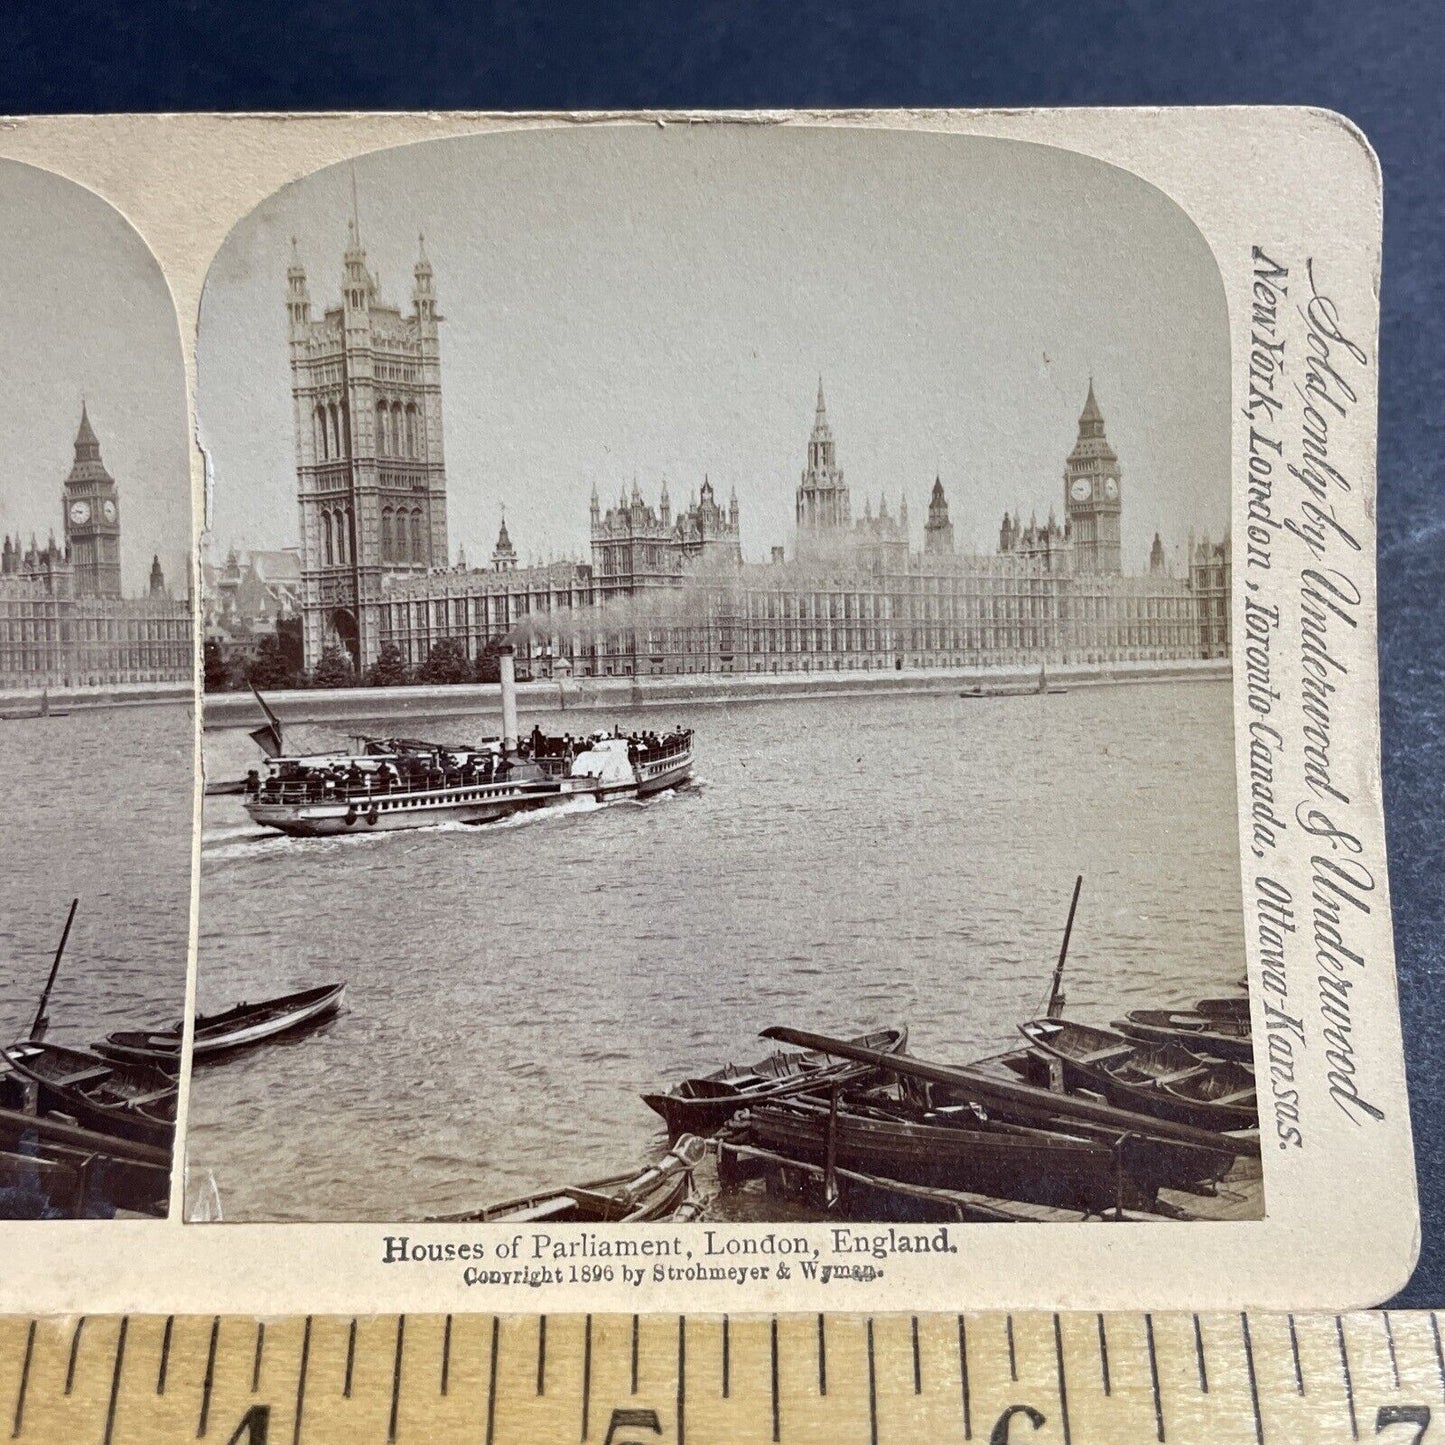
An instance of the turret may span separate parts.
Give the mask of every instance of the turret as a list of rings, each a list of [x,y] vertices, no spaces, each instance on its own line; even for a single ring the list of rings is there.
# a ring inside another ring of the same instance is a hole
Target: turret
[[[421,321],[430,323],[438,320],[432,267],[426,252],[424,235],[418,233],[418,258],[414,268],[413,302],[415,313]]]
[[[288,319],[293,335],[301,328],[308,324],[310,319],[310,300],[306,274],[299,252],[297,238],[293,235],[291,239],[291,258],[287,273],[287,307]]]
[[[148,595],[153,598],[160,598],[167,595],[165,581],[158,554],[153,554],[153,558],[149,576]]]

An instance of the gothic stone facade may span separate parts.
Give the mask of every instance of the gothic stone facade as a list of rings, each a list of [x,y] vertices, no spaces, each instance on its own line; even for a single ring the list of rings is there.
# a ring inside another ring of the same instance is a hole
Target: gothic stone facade
[[[148,593],[144,598],[123,599],[120,581],[120,502],[118,485],[104,468],[98,441],[83,406],[72,470],[62,487],[63,547],[52,536],[44,546],[6,537],[0,545],[0,689],[26,689],[190,682],[194,666],[190,602],[169,596],[157,557],[153,558]]]
[[[706,477],[687,507],[675,515],[665,481],[654,508],[634,485],[606,510],[593,489],[590,559],[521,568],[504,522],[489,570],[447,565],[436,303],[426,257],[418,262],[410,317],[379,301],[353,223],[343,267],[343,303],[314,322],[299,261],[288,272],[302,539],[306,660],[312,667],[327,643],[344,642],[362,668],[392,643],[414,667],[443,639],[461,639],[470,655],[506,636],[516,644],[524,671],[581,676],[879,669],[1159,661],[1229,656],[1229,545],[1191,542],[1184,576],[1171,576],[1162,564],[1136,576],[1124,574],[1120,541],[1124,477],[1090,381],[1075,443],[1063,466],[1063,521],[1023,524],[1006,514],[994,555],[958,554],[942,479],[932,486],[921,552],[911,547],[906,497],[891,511],[884,495],[854,518],[821,383],[795,500],[796,544],[791,560],[775,549],[770,564],[743,563],[736,494],[722,507]]]

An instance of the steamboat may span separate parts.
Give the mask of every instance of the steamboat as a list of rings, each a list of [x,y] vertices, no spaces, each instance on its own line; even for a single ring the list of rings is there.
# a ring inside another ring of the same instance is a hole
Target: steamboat
[[[503,735],[474,745],[454,745],[399,738],[359,737],[350,752],[290,756],[283,751],[280,721],[257,694],[268,723],[251,734],[267,755],[264,773],[253,769],[245,781],[245,809],[256,824],[296,836],[326,836],[452,823],[483,824],[521,812],[588,798],[598,802],[650,796],[687,780],[693,764],[693,733],[681,728],[666,734],[599,732],[583,738],[549,736],[536,727],[525,739],[518,730],[514,655],[508,646],[499,655]]]

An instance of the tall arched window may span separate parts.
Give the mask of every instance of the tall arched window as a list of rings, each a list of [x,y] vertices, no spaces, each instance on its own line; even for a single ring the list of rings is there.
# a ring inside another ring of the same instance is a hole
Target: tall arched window
[[[349,411],[349,406],[344,398],[340,408],[341,448],[341,455],[349,457],[351,453],[351,445]]]
[[[342,449],[337,406],[333,403],[328,406],[328,416],[330,427],[331,440],[330,455],[334,457],[342,456]]]
[[[407,456],[414,459],[419,455],[418,446],[417,407],[413,404],[409,404],[406,409],[405,420],[406,448]]]
[[[378,456],[387,456],[391,454],[391,448],[389,434],[389,410],[387,404],[383,401],[379,401],[376,405],[376,447]]]
[[[315,409],[313,416],[313,450],[318,460],[325,460],[329,458],[329,453],[326,418],[324,407],[318,405]]]
[[[335,564],[333,532],[331,515],[329,511],[322,511],[324,563],[329,566]]]
[[[392,537],[393,511],[389,507],[382,510],[381,527],[381,550],[383,561],[392,561],[393,542]]]
[[[393,402],[391,410],[391,426],[392,454],[398,457],[405,456],[404,435],[403,410],[401,402]]]
[[[411,514],[411,543],[412,561],[419,562],[424,561],[424,556],[422,544],[422,514],[420,508],[413,510]]]
[[[341,555],[340,560],[344,563],[349,565],[355,561],[352,534],[352,513],[349,506],[338,514],[338,526],[340,542],[339,551]]]

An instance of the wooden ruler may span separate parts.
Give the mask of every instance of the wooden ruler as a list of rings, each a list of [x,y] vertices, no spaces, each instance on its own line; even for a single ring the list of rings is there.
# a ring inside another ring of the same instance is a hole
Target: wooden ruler
[[[402,1445],[548,1445],[552,1442],[645,1445],[968,1442],[1095,1445],[1099,1442],[1170,1442],[1174,1445],[1310,1445],[1314,1442],[1445,1442],[1445,1354],[1433,1312],[1329,1315],[1133,1314],[796,1315],[740,1318],[653,1316],[415,1316],[289,1318],[102,1316],[68,1320],[0,1318],[0,1438],[51,1445],[133,1445],[200,1440],[222,1445]]]

